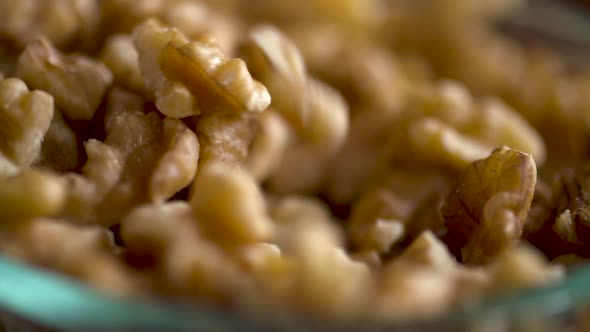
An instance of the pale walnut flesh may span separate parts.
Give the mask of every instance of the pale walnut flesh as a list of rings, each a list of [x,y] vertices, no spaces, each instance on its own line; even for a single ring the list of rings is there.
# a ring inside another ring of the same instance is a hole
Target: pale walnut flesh
[[[245,63],[240,59],[228,59],[217,49],[209,45],[195,42],[183,45],[170,43],[164,48],[161,58],[161,66],[164,73],[171,79],[182,83],[197,96],[200,107],[204,109],[227,109],[238,111],[260,112],[266,109],[270,104],[271,99],[269,93],[263,85],[251,77]]]
[[[171,197],[177,192],[191,183],[196,173],[199,156],[199,143],[195,134],[182,122],[178,120],[168,118],[163,121],[163,139],[165,142],[163,148],[163,154],[158,161],[152,174],[149,186],[151,201],[159,203]]]
[[[52,216],[58,214],[62,209],[66,202],[66,189],[64,181],[57,176],[51,173],[32,170],[26,170],[15,175],[0,179],[0,220],[2,220],[0,225],[4,226],[19,223],[27,222],[32,218],[39,216]]]
[[[134,42],[139,54],[139,65],[145,84],[156,104],[162,113],[175,118],[196,115],[205,111],[220,110],[236,112],[260,112],[267,108],[270,103],[270,96],[264,86],[252,78],[244,62],[240,59],[228,59],[214,43],[190,42],[182,32],[174,28],[169,28],[154,20],[148,20],[136,27],[133,34]],[[183,109],[177,106],[183,104]],[[177,103],[170,103],[175,99]]]
[[[205,165],[208,163],[218,161],[231,165],[238,165],[243,163],[247,160],[250,146],[255,138],[258,130],[259,124],[257,120],[252,114],[246,113],[213,112],[204,114],[196,119],[196,132],[200,145],[200,164]]]
[[[138,53],[131,36],[121,34],[111,36],[106,42],[101,53],[100,58],[113,74],[114,82],[119,84],[131,90],[141,92],[145,90],[139,66]]]
[[[69,124],[65,121],[63,114],[59,110],[55,110],[53,118],[41,146],[41,157],[36,163],[36,165],[49,168],[61,172],[74,170],[77,166],[79,161],[78,150],[78,143],[76,138],[76,134]]]
[[[278,110],[296,130],[302,129],[306,124],[308,112],[306,95],[307,75],[304,59],[296,46],[288,37],[275,27],[263,25],[253,28],[249,33],[248,38],[240,48],[240,53],[245,60],[254,76],[259,79],[268,89],[272,97],[272,107]]]
[[[260,129],[255,137],[252,141],[250,146],[245,164],[246,167],[257,180],[264,180],[270,176],[277,170],[284,155],[287,151],[287,147],[289,142],[289,128],[287,123],[277,114],[271,111],[267,111],[260,117]]]
[[[270,219],[266,213],[265,203],[261,192],[254,178],[247,172],[239,168],[232,168],[222,163],[211,163],[200,169],[193,184],[193,193],[190,201],[195,214],[206,234],[230,245],[249,243],[269,239],[272,235],[273,228]],[[228,206],[232,208],[224,208]]]
[[[50,126],[54,113],[54,102],[52,97],[43,91],[30,91],[22,80],[12,78],[8,78],[0,81],[0,125],[2,129],[0,133],[0,152],[18,166],[29,166],[40,157],[42,141]]]
[[[442,209],[442,213],[447,231],[444,240],[455,255],[465,262],[477,264],[485,262],[517,244],[520,240],[526,217],[531,205],[536,179],[536,167],[532,156],[504,147],[493,151],[489,157],[475,162],[464,172],[454,190],[449,193]]]
[[[43,34],[57,45],[62,46],[78,40],[84,46],[90,43],[92,35],[98,26],[99,17],[98,2],[94,0],[61,0],[37,1],[26,0],[16,2],[8,1],[0,3],[0,11],[3,15],[0,24],[0,34],[15,46],[22,47],[39,35]]]
[[[107,89],[113,81],[113,76],[110,70],[102,63],[82,55],[65,55],[59,52],[46,38],[41,37],[28,44],[26,48],[20,56],[17,71],[19,76],[31,87],[46,91],[54,96],[56,105],[70,118],[80,120],[88,120],[93,117]]]

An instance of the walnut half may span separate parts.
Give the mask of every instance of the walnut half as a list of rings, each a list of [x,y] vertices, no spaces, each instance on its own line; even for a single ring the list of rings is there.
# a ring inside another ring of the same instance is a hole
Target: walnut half
[[[93,117],[107,89],[113,81],[113,75],[106,65],[82,55],[65,55],[61,53],[44,37],[40,37],[29,43],[18,60],[17,74],[31,87],[47,91],[54,96],[56,105],[61,108],[69,118],[79,120],[88,120]]]
[[[0,134],[0,153],[19,166],[29,166],[39,157],[41,150],[41,143],[50,126],[54,113],[53,98],[45,92],[39,91],[30,91],[22,80],[12,78],[8,78],[0,81]]]
[[[450,192],[442,209],[442,213],[448,233],[443,237],[451,251],[465,262],[474,263],[484,263],[491,258],[495,257],[519,242],[527,214],[530,208],[536,182],[537,172],[535,162],[530,155],[505,147],[494,150],[488,158],[474,162],[462,175],[456,187]]]

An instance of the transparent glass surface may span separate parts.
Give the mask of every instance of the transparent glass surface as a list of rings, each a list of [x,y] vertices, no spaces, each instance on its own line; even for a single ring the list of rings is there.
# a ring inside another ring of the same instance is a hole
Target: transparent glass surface
[[[479,305],[458,310],[442,317],[429,320],[400,323],[384,322],[358,322],[350,323],[308,320],[282,317],[255,318],[198,307],[189,307],[164,303],[136,302],[110,297],[78,284],[64,277],[1,258],[0,263],[0,307],[6,312],[39,326],[66,331],[262,331],[464,331],[501,331],[508,326],[529,325],[547,321],[563,332],[579,309],[590,304],[590,266],[582,266],[573,271],[566,280],[549,288],[537,289],[495,298]]]

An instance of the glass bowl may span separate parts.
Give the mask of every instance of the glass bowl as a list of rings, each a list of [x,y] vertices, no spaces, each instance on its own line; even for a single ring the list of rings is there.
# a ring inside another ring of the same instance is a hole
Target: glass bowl
[[[315,321],[300,318],[268,315],[263,318],[218,311],[208,308],[158,302],[140,302],[110,297],[62,276],[25,265],[0,256],[0,331],[158,331],[179,332],[190,331],[243,332],[314,331],[413,332],[506,332],[510,331],[575,332],[590,332],[590,324],[582,325],[584,321],[590,322],[590,264],[576,267],[563,282],[545,288],[513,293],[492,298],[478,305],[460,308],[443,316],[420,321],[396,322],[355,322]],[[590,20],[579,10],[563,5],[561,1],[535,0],[529,8],[506,23],[509,29],[521,33],[536,34],[554,41],[558,40],[571,49],[583,52],[585,59],[590,49]]]
[[[1,318],[6,332],[15,331],[165,331],[173,332],[196,331],[241,332],[302,331],[431,332],[472,331],[476,332],[491,331],[495,332],[512,331],[586,331],[579,329],[579,317],[585,307],[590,305],[590,265],[577,267],[563,282],[547,288],[536,289],[493,298],[479,305],[456,310],[444,316],[427,320],[407,322],[359,322],[349,323],[300,319],[293,317],[268,317],[264,319],[217,311],[207,308],[185,306],[160,302],[138,302],[110,297],[56,274],[11,261],[0,257],[0,298]]]

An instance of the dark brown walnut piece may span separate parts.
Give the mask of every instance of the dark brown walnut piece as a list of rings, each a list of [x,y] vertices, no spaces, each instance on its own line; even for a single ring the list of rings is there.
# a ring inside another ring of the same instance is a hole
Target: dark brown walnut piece
[[[78,143],[76,139],[76,134],[69,124],[65,120],[62,112],[58,110],[54,110],[54,114],[47,132],[43,139],[41,146],[41,153],[40,160],[36,161],[36,166],[45,167],[61,172],[74,170],[78,165]]]
[[[477,264],[484,263],[517,244],[520,240],[527,215],[531,205],[536,181],[537,172],[535,163],[532,156],[506,147],[502,147],[493,151],[488,158],[477,161],[467,168],[461,176],[457,185],[448,195],[441,211],[448,231],[442,238],[453,253],[463,262]]]
[[[566,168],[562,170],[555,176],[549,197],[538,203],[534,209],[544,212],[534,218],[529,218],[528,224],[534,225],[527,235],[527,240],[540,248],[549,259],[554,259],[560,256],[571,254],[578,255],[582,257],[590,257],[590,251],[586,245],[590,240],[590,169],[587,164],[573,168]]]
[[[561,172],[554,184],[553,193],[557,220],[562,219],[569,219],[581,228],[590,228],[590,173],[587,169],[581,168],[577,170],[569,168]]]

